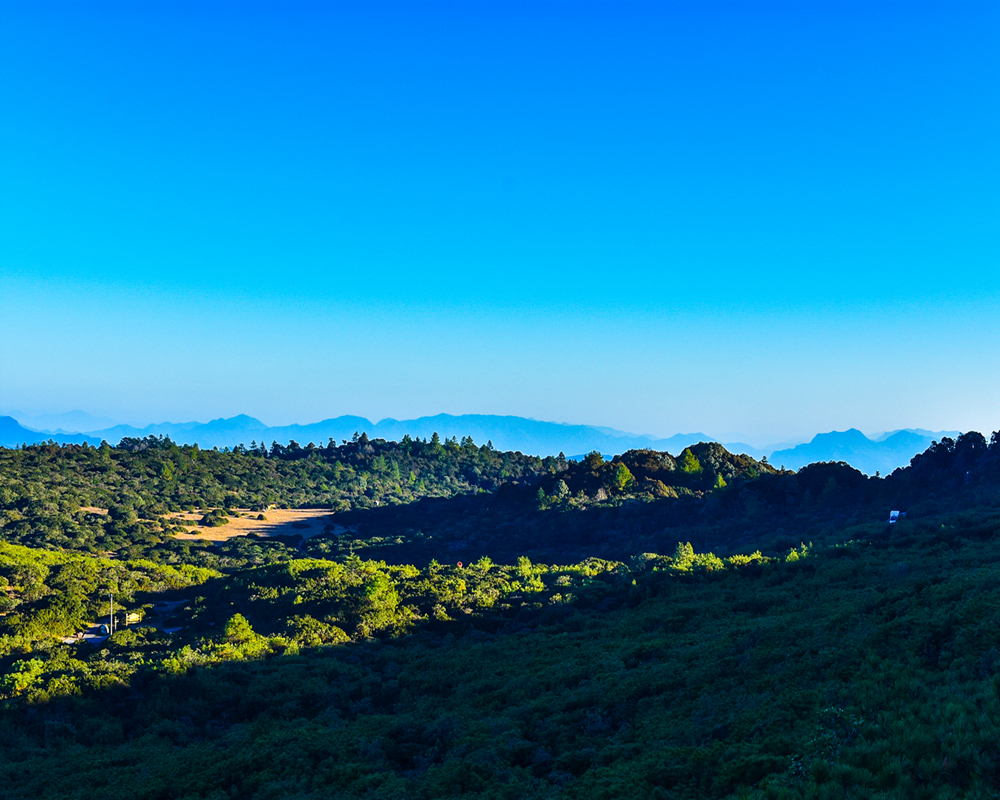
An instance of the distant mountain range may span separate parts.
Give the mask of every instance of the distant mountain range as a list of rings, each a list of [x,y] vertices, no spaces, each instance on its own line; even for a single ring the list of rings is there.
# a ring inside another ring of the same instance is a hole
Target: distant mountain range
[[[293,440],[303,445],[308,443],[325,444],[330,438],[339,442],[363,431],[371,438],[398,440],[408,433],[412,437],[429,438],[436,432],[442,438],[471,436],[479,445],[491,440],[496,449],[546,455],[586,453],[595,450],[611,454],[635,448],[649,448],[677,452],[698,441],[712,441],[711,437],[701,432],[658,438],[589,426],[542,422],[514,416],[442,414],[410,420],[385,419],[377,423],[361,417],[343,416],[310,424],[269,427],[255,418],[244,415],[202,423],[159,423],[140,428],[124,425],[72,435],[48,431],[34,432],[18,425],[19,431],[0,429],[0,444],[41,441],[51,438],[57,441],[107,441],[115,444],[125,437],[168,436],[180,445],[197,443],[202,447],[222,447],[264,442],[268,447],[274,440],[284,445]]]
[[[22,444],[31,444],[53,440],[63,443],[71,443],[80,444],[86,442],[93,444],[100,444],[102,438],[75,433],[65,433],[46,431],[36,431],[22,426],[13,418],[9,416],[0,416],[0,447],[14,448]]]
[[[900,430],[886,434],[872,441],[856,428],[841,432],[819,433],[808,443],[801,444],[789,449],[775,451],[769,458],[770,464],[796,470],[808,464],[820,461],[844,461],[871,476],[878,472],[884,475],[891,473],[897,467],[906,466],[914,455],[927,449],[934,440],[939,440],[945,436],[956,437],[961,434],[957,431],[934,432],[919,430]]]
[[[385,419],[376,423],[358,416],[343,416],[309,424],[270,427],[247,414],[209,422],[161,423],[139,428],[122,424],[92,431],[33,430],[9,416],[0,417],[0,446],[9,447],[52,440],[63,443],[89,443],[97,446],[103,439],[115,445],[125,437],[168,436],[179,444],[197,444],[203,448],[228,447],[255,442],[270,446],[272,441],[324,444],[330,439],[339,442],[363,431],[371,438],[398,440],[405,436],[428,438],[435,432],[442,438],[471,436],[480,445],[490,440],[497,449],[544,455],[563,453],[571,457],[596,450],[610,456],[631,449],[665,450],[676,455],[687,446],[701,441],[719,441],[701,432],[662,438],[625,432],[610,428],[539,421],[514,416],[441,414],[410,420]],[[810,442],[771,452],[737,442],[721,442],[732,452],[768,458],[772,465],[795,469],[817,461],[844,461],[869,474],[891,472],[894,468],[908,464],[911,457],[927,448],[933,440],[958,435],[957,431],[932,432],[919,429],[895,431],[871,440],[855,428],[847,431],[817,434]],[[60,421],[95,419],[79,411],[56,417]]]
[[[100,417],[78,410],[55,414],[33,414],[17,411],[8,411],[0,412],[6,414],[15,419],[24,427],[34,431],[70,433],[79,433],[109,428],[115,425],[115,421],[106,417]]]

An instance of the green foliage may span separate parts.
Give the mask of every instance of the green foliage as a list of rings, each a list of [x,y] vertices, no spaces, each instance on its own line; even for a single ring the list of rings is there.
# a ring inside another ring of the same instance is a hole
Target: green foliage
[[[241,644],[251,640],[256,636],[246,618],[239,614],[234,614],[226,624],[224,630],[224,637],[226,641],[232,644]]]
[[[674,554],[672,568],[679,570],[685,570],[690,569],[694,562],[695,553],[691,543],[678,543]]]
[[[785,557],[785,561],[790,563],[798,561],[807,556],[810,548],[801,543],[799,548],[791,548]]]
[[[19,660],[12,663],[8,671],[0,680],[0,697],[7,698],[12,698],[24,692],[37,681],[44,671],[44,662],[36,657],[29,660]]]
[[[615,465],[611,480],[611,487],[613,491],[620,492],[624,491],[634,483],[634,478],[627,466],[623,463],[619,463]]]
[[[770,563],[773,559],[766,558],[759,550],[749,555],[737,554],[726,558],[725,562],[736,568],[752,565],[760,565]]]
[[[98,449],[77,445],[35,445],[16,450],[0,449],[0,536],[6,541],[95,554],[111,552],[169,563],[200,561],[207,566],[225,566],[203,545],[174,540],[177,525],[168,517],[169,512],[196,508],[205,509],[200,525],[213,528],[228,523],[226,509],[243,508],[263,513],[269,506],[321,508],[342,511],[400,505],[422,498],[448,498],[494,490],[512,482],[531,480],[557,471],[557,459],[498,452],[491,447],[476,447],[467,436],[463,447],[410,439],[400,443],[371,440],[363,435],[338,448],[276,444],[268,451],[238,447],[231,451],[202,451],[196,446],[178,446],[166,438],[126,439],[116,449],[105,444]]]
[[[217,527],[223,525],[228,524],[229,520],[226,512],[221,509],[214,509],[203,516],[198,525],[209,527]]]
[[[1000,732],[1000,613],[994,594],[1000,559],[1000,447],[970,436],[936,445],[896,476],[874,481],[841,464],[821,464],[786,474],[708,443],[688,448],[702,472],[686,470],[687,457],[633,450],[608,463],[531,462],[463,441],[379,443],[360,435],[346,448],[284,448],[273,455],[208,452],[141,440],[121,448],[0,451],[0,534],[37,547],[0,543],[0,784],[4,798],[125,797],[549,797],[553,798],[990,797],[1000,783],[996,746]],[[336,491],[352,507],[337,514],[339,530],[297,546],[245,537],[199,550],[172,549],[153,509],[200,493],[196,507],[232,508],[254,480],[242,460],[281,479],[272,485],[295,496]],[[144,621],[101,640],[72,635],[106,614],[109,587],[122,617],[133,612]],[[225,487],[222,502],[206,503],[212,482],[195,489],[195,463]],[[126,557],[144,535],[158,541],[142,546],[161,561]],[[907,518],[889,528],[884,508],[910,508]],[[404,494],[383,490],[406,475]],[[633,478],[618,485],[619,465]]]
[[[315,646],[348,642],[350,638],[343,629],[331,624],[325,623],[307,615],[291,617],[288,621],[286,631],[287,638],[304,646]]]
[[[703,467],[698,459],[690,448],[686,448],[682,453],[679,459],[679,464],[683,472],[689,475],[701,475],[703,471]]]
[[[224,774],[240,796],[274,796],[294,784],[301,793],[347,792],[374,797],[434,796],[504,789],[495,796],[612,797],[656,794],[655,787],[699,797],[841,796],[846,785],[862,796],[988,795],[998,770],[987,753],[1000,732],[995,636],[1000,614],[990,597],[1000,558],[1000,516],[996,512],[960,544],[938,539],[932,526],[917,541],[880,540],[834,548],[797,548],[799,563],[755,553],[715,559],[682,542],[670,558],[647,552],[627,571],[619,564],[590,561],[570,567],[542,566],[525,558],[509,568],[484,558],[461,570],[437,564],[423,570],[355,559],[340,564],[306,559],[214,579],[198,588],[203,600],[189,599],[192,632],[177,640],[142,628],[100,652],[63,646],[7,659],[0,682],[1,779],[10,798],[72,796],[81,779],[114,797],[153,792],[209,798]],[[358,623],[371,608],[411,608],[409,624],[372,641]],[[543,581],[542,598],[517,587],[534,578]],[[115,790],[100,775],[108,762],[117,764]],[[493,605],[473,603],[489,587],[499,592]],[[357,631],[354,643],[333,618],[342,618]]]

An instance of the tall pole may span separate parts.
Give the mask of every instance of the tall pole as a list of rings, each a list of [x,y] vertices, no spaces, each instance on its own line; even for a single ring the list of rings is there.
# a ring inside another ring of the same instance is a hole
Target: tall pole
[[[113,597],[113,593],[109,589],[110,605],[109,634],[109,635],[113,635],[114,631],[114,620]]]

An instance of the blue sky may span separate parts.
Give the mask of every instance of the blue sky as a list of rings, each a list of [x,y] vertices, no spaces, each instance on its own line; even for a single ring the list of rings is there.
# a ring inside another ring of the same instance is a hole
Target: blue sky
[[[1000,5],[988,3],[462,2],[444,3],[0,3],[0,410],[60,411],[78,408],[134,423],[252,414],[273,425],[344,414],[404,418],[441,412],[513,414],[666,435],[694,430],[768,440],[854,426],[871,433],[904,427],[994,430],[1000,420]]]

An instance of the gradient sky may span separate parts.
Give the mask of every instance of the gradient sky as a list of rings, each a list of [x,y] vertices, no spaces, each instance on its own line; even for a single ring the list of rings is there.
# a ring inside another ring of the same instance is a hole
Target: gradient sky
[[[446,2],[0,2],[0,411],[57,412],[78,408],[135,423],[251,414],[272,425],[344,415],[405,418],[442,412],[511,414],[665,435],[693,430],[773,441],[854,426],[871,433],[905,427],[991,431],[1000,427],[1000,6],[995,2]]]

